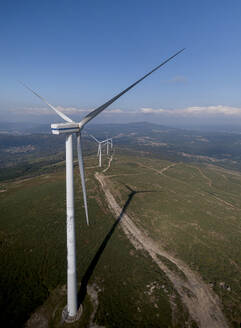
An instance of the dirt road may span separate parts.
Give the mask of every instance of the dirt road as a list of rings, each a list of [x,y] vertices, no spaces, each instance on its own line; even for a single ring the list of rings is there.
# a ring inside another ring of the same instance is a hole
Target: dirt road
[[[124,214],[120,224],[127,237],[136,249],[142,249],[148,252],[148,253],[161,270],[165,273],[170,280],[186,306],[192,319],[197,323],[198,327],[203,328],[224,328],[229,327],[221,310],[221,306],[217,296],[198,274],[194,272],[183,262],[167,252],[158,244],[145,234],[146,233],[138,228],[127,214]],[[102,188],[108,203],[110,209],[116,218],[118,217],[121,212],[121,208],[109,190],[106,181],[107,178],[101,173],[96,172],[95,176]],[[184,274],[185,278],[181,277],[178,273],[169,269],[160,259],[157,255],[164,257],[176,265],[179,270]]]
[[[111,157],[109,159],[107,167],[103,170],[103,174],[104,172],[105,174],[106,170],[107,172],[110,167],[111,163],[113,159],[113,158],[112,154]]]

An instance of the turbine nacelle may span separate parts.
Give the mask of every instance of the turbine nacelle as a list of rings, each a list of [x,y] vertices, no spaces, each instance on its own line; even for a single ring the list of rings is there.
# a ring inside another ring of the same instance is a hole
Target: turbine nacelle
[[[72,122],[74,123],[57,123],[51,124],[52,135],[53,134],[59,135],[62,134],[79,133],[80,131],[79,123]]]

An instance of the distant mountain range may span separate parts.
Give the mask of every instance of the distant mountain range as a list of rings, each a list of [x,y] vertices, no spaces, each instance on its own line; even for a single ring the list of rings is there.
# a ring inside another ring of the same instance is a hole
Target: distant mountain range
[[[237,125],[202,125],[172,126],[166,126],[148,122],[143,121],[143,122],[124,123],[118,124],[115,123],[111,124],[94,124],[92,123],[85,128],[88,130],[100,130],[107,129],[112,131],[118,129],[122,130],[137,129],[141,130],[152,129],[156,127],[166,129],[183,130],[205,132],[219,132],[228,133],[241,134],[241,127]],[[0,122],[0,133],[21,134],[46,133],[50,133],[50,124],[37,123],[29,122]]]

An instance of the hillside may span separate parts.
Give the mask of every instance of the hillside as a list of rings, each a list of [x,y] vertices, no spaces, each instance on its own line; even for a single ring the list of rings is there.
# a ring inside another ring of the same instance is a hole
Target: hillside
[[[1,184],[0,202],[1,210],[1,254],[2,264],[0,273],[1,279],[1,294],[2,322],[9,327],[22,326],[34,310],[50,298],[50,302],[53,307],[45,311],[45,315],[58,325],[61,317],[61,313],[66,301],[65,294],[55,300],[54,306],[51,302],[51,296],[62,292],[66,282],[66,242],[65,219],[65,184],[64,169],[60,166],[55,173],[44,174],[38,177]],[[95,168],[87,170],[87,182],[89,209],[91,221],[90,227],[86,227],[78,182],[76,179],[76,216],[78,259],[78,281],[84,281],[98,292],[98,308],[95,319],[102,325],[109,327],[127,327],[131,323],[137,326],[149,326],[150,318],[153,326],[156,327],[161,324],[164,328],[169,326],[172,320],[172,313],[170,305],[166,298],[166,292],[172,289],[170,283],[163,273],[156,269],[154,264],[147,255],[135,250],[118,226],[109,240],[94,267],[91,263],[103,241],[111,230],[115,222],[112,215],[106,209],[105,200],[93,175]],[[153,295],[149,292],[152,282],[161,279],[166,288],[159,293],[155,292],[155,304],[153,308]],[[83,316],[83,320],[88,320],[93,307],[87,294],[83,304],[87,314],[87,319]],[[184,318],[188,317],[187,312],[181,306],[177,313],[177,317]],[[96,162],[96,157],[87,159],[86,167],[94,167]],[[80,327],[86,327],[86,322],[80,322]],[[56,311],[56,304],[61,308]],[[56,313],[56,318],[51,316]],[[159,312],[165,314],[160,316]]]
[[[156,261],[147,250],[132,242],[121,227],[124,223],[125,215],[117,223],[106,198],[95,175],[98,170],[96,157],[86,157],[87,184],[91,224],[89,228],[85,226],[83,209],[79,189],[78,180],[76,180],[76,206],[78,257],[78,281],[88,286],[87,293],[84,299],[84,315],[75,327],[86,327],[91,321],[106,327],[192,327],[196,326],[203,327],[183,296],[189,295],[189,299],[195,300],[198,288],[184,283],[190,278],[188,269],[201,283],[199,291],[206,290],[217,308],[224,323],[223,314],[233,327],[238,327],[241,320],[239,275],[241,269],[240,254],[240,186],[241,175],[237,172],[228,170],[212,165],[187,164],[121,154],[116,150],[109,169],[101,173],[105,180],[106,187],[140,232],[153,242],[163,252],[155,255]],[[0,223],[1,237],[1,255],[3,266],[1,266],[1,306],[4,310],[4,320],[8,326],[16,326],[16,322],[22,325],[39,305],[46,304],[39,310],[43,318],[58,327],[61,312],[65,302],[66,265],[65,232],[65,192],[64,169],[61,165],[40,176],[1,184],[0,203],[2,214]],[[175,279],[184,285],[180,289],[175,283]],[[103,169],[109,167],[106,157]]]
[[[148,123],[134,123],[132,124],[94,125],[87,128],[84,138],[84,149],[87,178],[88,199],[91,222],[90,228],[85,227],[79,178],[75,180],[78,257],[78,281],[82,283],[81,297],[84,301],[84,315],[76,327],[99,324],[108,327],[126,327],[131,325],[141,327],[215,327],[212,317],[216,318],[217,325],[225,327],[227,321],[234,327],[238,327],[241,320],[240,278],[240,196],[241,169],[240,135],[224,132],[206,132],[182,130]],[[2,265],[0,275],[2,293],[0,302],[4,315],[3,320],[8,327],[22,326],[34,311],[45,322],[51,322],[57,327],[65,304],[66,262],[64,138],[48,134],[1,134],[0,136],[0,204],[1,208],[0,235]],[[113,137],[115,151],[111,162],[104,153],[103,170],[97,168],[96,143],[89,137],[92,133],[101,140],[108,135]],[[30,323],[28,327],[36,327],[36,322]],[[216,314],[207,316],[208,310]]]
[[[133,220],[139,229],[158,244],[162,253],[160,259],[168,268],[187,277],[187,275],[178,261],[182,260],[191,269],[202,277],[206,283],[219,297],[225,313],[234,326],[241,322],[240,275],[241,266],[240,255],[241,237],[240,233],[241,229],[240,215],[241,209],[240,193],[241,185],[241,176],[238,172],[223,169],[213,165],[204,165],[176,163],[136,157],[119,156],[112,161],[111,167],[105,175],[105,189],[108,187],[118,204],[124,206],[127,196],[132,194],[133,198],[126,212]],[[189,290],[191,297],[196,298],[194,284]],[[214,309],[212,313],[218,313]],[[198,308],[199,313],[203,312]]]

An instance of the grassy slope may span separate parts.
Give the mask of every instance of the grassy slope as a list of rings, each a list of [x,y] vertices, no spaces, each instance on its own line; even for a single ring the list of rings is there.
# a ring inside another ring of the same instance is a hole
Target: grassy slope
[[[137,191],[151,191],[135,193],[135,200],[130,205],[127,212],[135,219],[137,223],[148,231],[153,238],[179,258],[184,260],[190,267],[201,273],[202,277],[210,284],[220,297],[226,314],[235,327],[241,322],[241,286],[240,282],[241,264],[241,174],[213,166],[200,166],[193,164],[186,164],[178,163],[161,173],[157,172],[173,163],[165,161],[136,157],[117,156],[112,163],[111,170],[107,172],[110,177],[110,186],[119,203],[123,203],[125,198],[130,192],[126,185]]]
[[[65,217],[65,186],[64,171],[60,167],[56,172],[25,180],[1,184],[1,188],[8,191],[0,193],[0,206],[1,210],[0,225],[0,254],[1,258],[0,277],[0,290],[1,322],[7,327],[21,326],[33,311],[47,299],[58,286],[63,286],[66,282],[66,240]],[[90,283],[96,282],[100,289],[98,310],[96,316],[96,320],[107,327],[172,327],[171,309],[168,300],[169,296],[173,295],[178,305],[178,298],[170,283],[163,273],[157,268],[147,256],[139,251],[134,250],[118,226],[108,243],[97,265],[91,278]],[[94,169],[87,170],[87,184],[91,224],[89,228],[85,226],[83,209],[76,179],[76,214],[78,281],[80,281],[97,250],[114,223],[113,218],[106,209],[105,201],[99,193],[99,187],[93,177]],[[184,308],[179,304],[174,322],[183,323],[187,316]],[[96,158],[87,160],[86,167],[95,165]],[[150,294],[150,286],[153,282],[157,282],[155,290]],[[87,298],[84,303],[87,312],[89,307]],[[81,321],[78,326],[86,327]],[[173,325],[179,328],[179,323]]]

